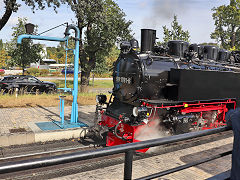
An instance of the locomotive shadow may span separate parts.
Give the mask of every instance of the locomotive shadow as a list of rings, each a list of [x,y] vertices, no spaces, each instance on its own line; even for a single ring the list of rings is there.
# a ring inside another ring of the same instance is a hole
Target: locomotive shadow
[[[228,170],[231,169],[231,155],[228,155],[223,157],[195,166],[195,167],[200,169],[207,173],[214,175],[219,174]],[[203,159],[204,158],[213,156],[225,152],[232,150],[232,143],[231,143],[224,145],[213,148],[195,153],[190,154],[180,157],[180,159],[181,161],[186,163],[186,164]]]
[[[137,156],[140,158],[144,158],[161,155],[162,154],[173,152],[179,150],[181,150],[204,144],[227,138],[231,137],[233,136],[232,132],[226,132],[221,135],[218,136],[210,135],[206,137],[195,138],[181,142],[177,142],[164,145],[159,146],[155,146],[157,147],[157,150],[150,153],[136,153],[136,157]],[[189,155],[189,161],[194,161],[191,157],[191,155]],[[183,159],[182,161],[184,162],[187,160]]]

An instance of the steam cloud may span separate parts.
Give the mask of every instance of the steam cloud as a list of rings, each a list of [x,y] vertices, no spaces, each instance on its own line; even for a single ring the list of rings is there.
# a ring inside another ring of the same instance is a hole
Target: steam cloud
[[[148,140],[160,138],[167,136],[167,134],[163,131],[163,127],[160,126],[160,120],[158,119],[154,119],[147,124],[141,127],[139,127],[135,133],[135,139],[140,140],[138,141],[143,141]],[[147,153],[152,153],[157,150],[158,147],[153,147],[148,150]]]
[[[174,14],[175,14],[180,11],[183,12],[187,9],[187,3],[191,2],[189,1],[191,0],[164,0],[158,1],[160,0],[154,0],[153,5],[153,12],[156,17],[160,17],[166,19],[172,19]]]
[[[147,21],[149,23],[146,25],[152,28],[156,28],[163,25],[163,21],[167,21],[171,19],[172,21],[174,14],[178,15],[178,14],[186,12],[188,8],[188,4],[190,3],[197,2],[193,0],[153,0],[152,7],[152,13],[150,16],[145,18],[143,23],[145,26]]]

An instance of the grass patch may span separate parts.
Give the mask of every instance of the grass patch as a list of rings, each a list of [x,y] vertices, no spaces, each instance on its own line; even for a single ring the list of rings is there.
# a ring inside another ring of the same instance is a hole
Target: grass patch
[[[89,84],[90,87],[97,88],[113,88],[113,81],[111,80],[95,80],[93,85],[93,83],[92,79]]]
[[[111,80],[94,80],[94,83],[91,79],[90,81],[89,86],[90,90],[92,88],[113,88],[113,81]],[[65,85],[65,81],[63,80],[53,80],[50,82],[54,82],[57,86],[59,88],[63,88]],[[66,83],[68,88],[73,88],[73,80],[67,80],[67,82]]]
[[[61,94],[52,94],[54,95],[46,94],[43,94],[39,95],[22,95],[17,97],[13,95],[0,95],[0,108],[5,108],[24,107],[34,107],[38,106],[38,105],[47,107],[54,106],[58,106],[59,102],[59,95]],[[96,97],[97,93],[79,93],[78,96],[78,105],[95,105],[96,103]],[[72,105],[72,99],[73,99],[72,95],[66,95],[65,101],[65,105],[68,106]]]

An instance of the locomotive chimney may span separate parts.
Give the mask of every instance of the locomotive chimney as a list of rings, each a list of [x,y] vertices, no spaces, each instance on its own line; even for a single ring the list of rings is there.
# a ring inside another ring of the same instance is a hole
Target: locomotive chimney
[[[156,38],[156,30],[150,29],[141,29],[141,50],[142,54],[143,52],[147,53],[148,52],[152,52],[155,42]]]

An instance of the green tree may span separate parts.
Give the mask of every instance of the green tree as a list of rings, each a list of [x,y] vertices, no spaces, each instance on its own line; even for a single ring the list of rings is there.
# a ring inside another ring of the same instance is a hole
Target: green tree
[[[240,0],[230,0],[230,4],[228,5],[223,5],[216,8],[215,6],[212,10],[213,12],[212,16],[215,22],[215,29],[213,33],[211,33],[211,38],[217,40],[217,42],[220,42],[222,47],[226,49],[231,49],[237,48],[235,49],[240,49]]]
[[[97,57],[98,59],[96,62],[96,67],[95,65],[94,72],[101,74],[99,73],[107,73],[112,72],[113,67],[113,63],[115,62],[118,57],[120,53],[120,50],[116,47],[118,46],[113,46],[110,51],[108,55],[109,56],[102,56],[104,57],[99,56]]]
[[[125,14],[113,0],[83,0],[79,1],[73,0],[65,0],[71,8],[75,14],[77,19],[77,24],[80,30],[80,38],[83,39],[83,33],[85,34],[84,39],[80,41],[80,52],[81,76],[81,90],[84,92],[89,83],[89,79],[90,73],[95,67],[97,62],[102,58],[99,57],[104,57],[108,55],[111,49],[116,42],[123,39],[127,39],[131,37],[131,31],[129,27],[132,22],[125,19]]]
[[[1,49],[3,50],[0,50],[0,68],[6,67],[6,62],[10,59],[10,55],[9,57],[8,54],[6,50],[5,49]]]
[[[65,50],[66,47],[65,42],[60,42],[58,46],[56,47],[47,47],[47,57],[51,59],[57,60],[59,62],[57,63],[61,63],[64,64],[65,62],[66,51]],[[74,63],[74,55],[72,50],[69,50],[67,54],[68,58],[67,59],[67,63]],[[71,37],[68,41],[68,49],[74,49],[74,41]]]
[[[3,1],[5,5],[4,9],[5,9],[4,13],[1,19],[0,20],[0,31],[6,24],[11,16],[13,12],[17,12],[18,8],[19,10],[20,5],[17,0],[3,0]],[[60,6],[60,4],[59,0],[21,0],[24,1],[26,5],[31,7],[33,11],[33,13],[36,8],[37,5],[37,8],[42,10],[45,9],[46,6],[51,7],[53,5],[54,10],[56,11],[56,8]]]
[[[113,46],[109,54],[106,58],[106,65],[108,69],[108,71],[112,71],[114,63],[117,59],[120,53],[120,50],[116,47],[118,46]]]
[[[0,40],[0,50],[4,49],[3,48],[3,42],[1,38]]]
[[[216,47],[220,46],[216,43],[211,42],[209,43],[205,42],[200,44],[201,45],[205,45],[218,46]]]
[[[17,37],[22,34],[26,34],[25,29],[25,25],[27,21],[27,18],[18,18],[18,22],[15,27],[11,28],[13,29],[13,35],[12,33],[13,38],[9,44],[8,49],[9,54],[11,57],[11,62],[9,62],[10,64],[15,65],[22,67],[23,71],[23,75],[26,67],[27,66],[31,63],[40,61],[42,59],[40,53],[43,50],[41,45],[39,44],[33,44],[32,40],[28,39],[23,39],[22,43],[21,45],[17,45]]]
[[[177,20],[177,15],[174,15],[174,19],[171,24],[171,29],[169,29],[165,26],[163,26],[164,34],[164,35],[163,39],[165,43],[169,41],[170,40],[181,40],[189,42],[190,40],[190,36],[189,31],[186,30],[186,31],[183,30],[182,25],[179,24]]]

